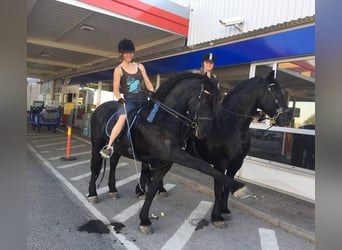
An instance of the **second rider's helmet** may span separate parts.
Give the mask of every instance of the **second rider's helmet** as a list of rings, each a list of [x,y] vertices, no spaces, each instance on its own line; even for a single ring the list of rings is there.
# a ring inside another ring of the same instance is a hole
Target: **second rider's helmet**
[[[119,53],[128,52],[135,52],[135,48],[133,42],[130,40],[125,38],[121,40],[118,45],[118,51]]]
[[[208,53],[204,54],[202,62],[203,61],[209,61],[214,63],[216,62],[216,58],[215,54],[211,53]]]

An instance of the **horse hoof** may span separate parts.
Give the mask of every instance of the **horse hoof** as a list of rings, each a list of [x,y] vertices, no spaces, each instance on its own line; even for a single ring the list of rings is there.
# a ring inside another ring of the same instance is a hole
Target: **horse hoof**
[[[88,197],[87,198],[89,203],[94,204],[98,202],[98,197],[96,196],[90,196]]]
[[[249,197],[250,195],[251,197],[251,194],[248,188],[244,186],[233,193],[234,197],[238,199],[244,199]]]
[[[221,215],[225,218],[224,219],[229,221],[232,220],[232,215],[229,213],[230,214],[226,213]]]
[[[114,199],[118,199],[119,197],[118,193],[116,192],[109,192],[108,194],[110,198]]]
[[[158,195],[158,197],[163,198],[168,196],[168,193],[166,192],[159,192]]]
[[[146,234],[144,235],[149,235],[153,234],[153,231],[151,226],[150,225],[148,226],[141,226],[140,224],[139,228],[141,233]]]
[[[224,221],[213,221],[213,225],[217,228],[222,229],[227,228],[227,226]]]
[[[137,199],[141,200],[145,200],[146,198],[146,194],[144,193],[142,194],[137,194]]]

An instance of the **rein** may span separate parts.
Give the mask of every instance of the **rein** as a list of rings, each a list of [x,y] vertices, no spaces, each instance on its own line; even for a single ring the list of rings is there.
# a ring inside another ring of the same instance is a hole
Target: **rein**
[[[263,101],[264,99],[265,101],[266,93],[270,93],[269,94],[273,97],[274,101],[278,107],[278,109],[276,109],[275,115],[272,117],[268,117],[264,119],[267,120],[267,119],[272,121],[276,121],[276,120],[279,116],[279,115],[283,113],[283,107],[281,107],[279,106],[279,102],[277,98],[273,94],[270,86],[274,85],[274,83],[272,83],[267,86],[267,92],[265,90],[264,95]],[[254,116],[240,113],[235,112],[228,109],[226,109],[222,108],[223,111],[230,113],[234,115],[239,116],[245,118],[254,118]],[[271,125],[268,129],[272,127],[274,125]]]
[[[204,89],[203,83],[202,86],[200,93],[197,97],[198,101],[194,118],[194,120],[191,119],[175,110],[159,101],[152,98],[151,99],[152,101],[158,105],[159,105],[159,107],[168,113],[172,116],[184,123],[188,126],[192,126],[190,127],[195,128],[197,127],[197,121],[200,120],[207,120],[212,119],[214,118],[206,117],[202,117],[198,116],[198,111],[200,107],[200,101],[203,93],[206,94],[211,95],[211,94],[209,91],[205,90]],[[192,98],[195,99],[196,97]]]
[[[152,99],[153,102],[159,105],[159,107],[177,119],[181,121],[187,125],[190,125],[194,128],[196,126],[196,122],[185,116],[173,109],[166,105],[162,103],[157,100]]]

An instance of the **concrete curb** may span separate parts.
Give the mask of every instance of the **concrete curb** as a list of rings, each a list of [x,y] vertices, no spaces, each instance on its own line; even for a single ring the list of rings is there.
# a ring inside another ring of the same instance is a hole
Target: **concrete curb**
[[[315,234],[309,231],[276,218],[269,215],[259,210],[252,207],[248,206],[241,202],[233,198],[229,199],[231,206],[232,206],[241,210],[247,213],[263,220],[288,232],[292,234],[307,240],[312,243],[315,243]],[[170,175],[178,181],[192,188],[193,189],[206,194],[214,198],[214,194],[213,190],[212,190],[207,187],[190,180],[187,178],[178,175],[168,171],[168,175]]]

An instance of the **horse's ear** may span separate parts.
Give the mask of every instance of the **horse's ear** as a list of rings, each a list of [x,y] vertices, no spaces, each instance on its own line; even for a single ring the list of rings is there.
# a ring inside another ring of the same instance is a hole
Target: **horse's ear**
[[[274,74],[275,76],[275,71],[274,70],[270,71],[270,72],[267,77],[268,82],[273,82],[274,78],[275,80]]]

